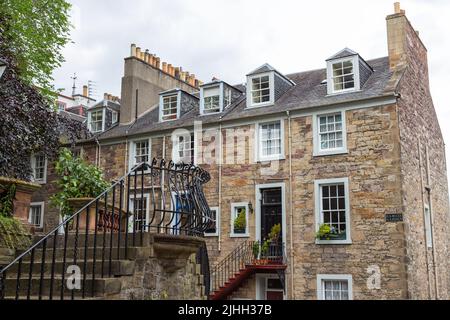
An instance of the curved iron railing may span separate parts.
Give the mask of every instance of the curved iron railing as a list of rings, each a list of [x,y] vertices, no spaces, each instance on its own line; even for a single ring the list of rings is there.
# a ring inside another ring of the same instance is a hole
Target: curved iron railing
[[[211,179],[209,173],[196,166],[188,164],[160,161],[154,160],[150,163],[141,163],[133,167],[131,171],[94,199],[89,199],[81,208],[44,236],[10,263],[0,270],[0,299],[8,298],[17,299],[27,298],[54,299],[57,294],[62,300],[68,297],[73,300],[76,294],[82,297],[95,296],[96,287],[95,280],[100,278],[111,277],[113,262],[122,259],[127,259],[130,248],[143,244],[144,235],[148,232],[178,235],[203,236],[204,231],[208,229],[213,222],[210,210],[203,192],[203,185]],[[82,275],[81,288],[77,290],[68,290],[66,283],[66,268],[71,265],[79,266]]]

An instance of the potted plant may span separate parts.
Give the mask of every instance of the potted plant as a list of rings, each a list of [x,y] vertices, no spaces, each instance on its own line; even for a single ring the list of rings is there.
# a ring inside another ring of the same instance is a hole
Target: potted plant
[[[234,230],[233,230],[235,234],[245,234],[246,232],[246,211],[245,207],[243,207],[237,209],[238,213],[236,218],[235,218],[233,226],[234,228]]]
[[[260,247],[260,245],[259,241],[256,241],[253,243],[252,250],[254,258],[254,264],[259,264]]]
[[[316,239],[321,240],[344,240],[346,237],[346,233],[345,231],[339,232],[336,228],[324,223],[319,226],[319,230],[316,233]]]
[[[260,260],[259,260],[261,265],[265,265],[269,263],[269,261],[267,257],[268,251],[269,253],[270,240],[268,239],[264,241],[261,247],[261,253]]]
[[[270,241],[274,243],[278,242],[280,234],[281,234],[281,224],[278,223],[278,224],[273,225],[269,234],[269,237]]]

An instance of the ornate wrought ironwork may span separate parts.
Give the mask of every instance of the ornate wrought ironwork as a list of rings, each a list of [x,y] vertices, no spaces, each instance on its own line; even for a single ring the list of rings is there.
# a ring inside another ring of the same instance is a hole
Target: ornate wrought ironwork
[[[95,279],[111,276],[113,260],[127,259],[129,249],[139,243],[143,245],[143,237],[146,232],[194,236],[202,236],[214,221],[203,191],[203,185],[211,179],[209,173],[196,166],[153,159],[152,163],[141,163],[133,167],[129,173],[118,180],[96,198],[91,200],[43,237],[4,268],[0,268],[0,298],[27,299],[35,297],[39,299],[54,299],[58,294],[60,299],[74,299],[76,294],[82,297],[95,295]],[[66,268],[70,265],[78,265],[82,271],[81,288],[78,292],[67,290],[65,283],[66,279]],[[202,265],[207,277],[209,273],[206,246],[202,250]]]

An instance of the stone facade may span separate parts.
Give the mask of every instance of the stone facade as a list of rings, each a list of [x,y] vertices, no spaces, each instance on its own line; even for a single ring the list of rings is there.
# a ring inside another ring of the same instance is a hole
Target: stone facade
[[[244,239],[258,240],[258,185],[280,185],[283,192],[283,240],[286,246],[287,260],[286,283],[288,299],[318,299],[317,277],[321,274],[352,275],[353,299],[449,299],[450,284],[449,267],[449,206],[444,143],[432,102],[428,84],[428,72],[425,48],[403,13],[399,12],[387,18],[390,71],[390,82],[385,91],[395,91],[396,95],[389,99],[348,104],[327,105],[294,113],[279,113],[275,119],[282,122],[283,131],[284,157],[276,161],[259,162],[255,160],[256,130],[259,122],[274,121],[274,116],[261,116],[242,121],[215,124],[203,129],[203,140],[197,141],[197,145],[208,146],[212,141],[216,147],[211,156],[218,161],[207,162],[201,153],[197,153],[197,162],[211,174],[211,181],[203,187],[209,206],[220,208],[220,235],[206,238],[211,267],[235,249]],[[351,241],[344,244],[325,244],[316,242],[316,180],[348,178]],[[151,138],[151,157],[171,159],[172,151],[171,131],[166,130],[137,136],[127,136],[99,143],[87,142],[82,144],[86,159],[102,168],[108,181],[122,177],[129,169],[130,144],[134,139]],[[323,156],[314,156],[314,123],[315,115],[343,112],[345,121],[347,148],[346,152]],[[255,211],[249,213],[249,237],[231,237],[231,207],[233,203],[251,203]],[[162,271],[150,261],[142,265],[141,282],[146,282],[146,290],[136,291],[131,283],[126,294],[144,297],[148,293],[163,294],[154,282],[155,273]],[[142,74],[149,70],[139,71],[136,59],[126,59],[126,74],[122,82],[130,105],[134,105],[131,74]],[[256,276],[251,276],[230,298],[256,298]],[[431,208],[433,247],[427,247],[425,236],[424,208],[426,204]],[[190,288],[192,281],[181,274],[164,280],[168,283],[183,283],[177,289],[180,296],[190,298],[182,293]],[[141,96],[152,102],[158,94],[157,90],[170,89],[159,84],[152,86],[152,98]],[[380,284],[376,286],[370,286],[372,276],[379,271]],[[388,222],[387,215],[403,215],[400,221]],[[133,111],[120,121],[131,121]],[[139,105],[139,115],[144,107],[142,100]]]

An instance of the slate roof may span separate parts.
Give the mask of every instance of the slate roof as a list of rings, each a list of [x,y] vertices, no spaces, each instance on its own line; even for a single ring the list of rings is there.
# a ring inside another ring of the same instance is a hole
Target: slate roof
[[[359,55],[356,52],[348,48],[344,48],[344,49],[340,51],[331,57],[326,60],[326,61],[331,60],[338,59],[350,56]]]
[[[120,111],[120,104],[109,100],[102,100],[104,101],[101,101],[92,106],[87,109],[88,111],[91,110],[98,108],[104,107],[104,105],[105,101],[106,101],[107,107],[108,107],[113,110],[118,111]]]
[[[80,122],[84,122],[86,119],[87,118],[73,113],[72,112],[64,111],[60,111],[59,114],[64,117],[66,118]]]
[[[326,69],[320,69],[290,74],[285,76],[296,83],[276,101],[274,105],[260,108],[246,108],[246,99],[244,94],[222,113],[201,116],[197,107],[176,120],[165,122],[159,122],[158,106],[153,106],[151,110],[129,125],[117,125],[98,135],[99,141],[129,136],[148,134],[183,127],[192,127],[194,120],[200,120],[205,124],[214,123],[220,120],[224,121],[242,119],[275,114],[289,110],[291,111],[362,100],[394,94],[395,88],[392,79],[394,74],[390,70],[388,57],[384,57],[367,61],[374,71],[360,91],[333,95],[327,95],[327,85],[321,83],[326,77]],[[246,89],[241,85],[234,85],[240,89]]]

